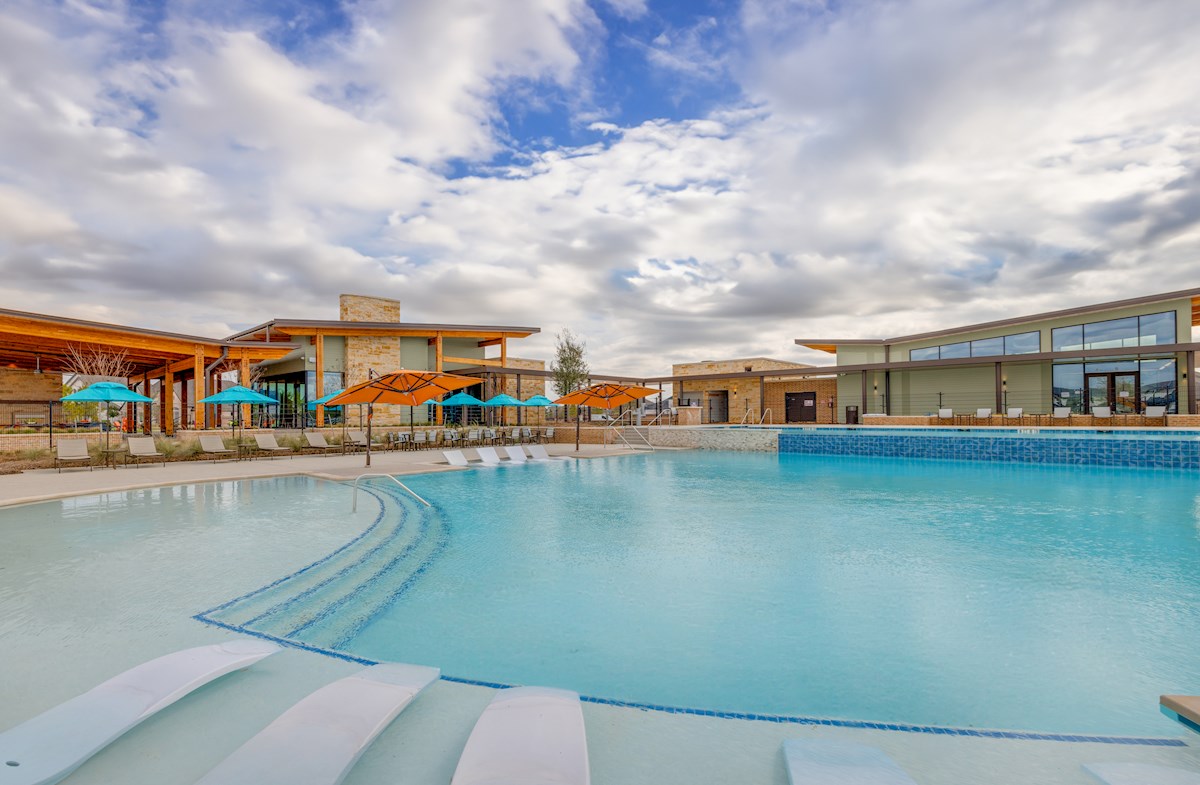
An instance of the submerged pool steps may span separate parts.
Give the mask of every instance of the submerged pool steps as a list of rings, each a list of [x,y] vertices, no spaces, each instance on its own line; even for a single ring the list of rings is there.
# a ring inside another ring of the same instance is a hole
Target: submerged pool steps
[[[402,588],[407,586],[445,543],[442,516],[399,491],[372,483],[371,490],[382,506],[379,518],[364,534],[322,561],[298,571],[257,592],[245,596],[204,614],[209,620],[277,638],[295,640],[325,648],[334,648],[390,603]]]

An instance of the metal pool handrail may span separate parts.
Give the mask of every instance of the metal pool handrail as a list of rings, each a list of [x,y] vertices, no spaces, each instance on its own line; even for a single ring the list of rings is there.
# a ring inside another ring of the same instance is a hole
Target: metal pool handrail
[[[358,475],[354,482],[352,501],[352,512],[356,512],[359,481],[365,478],[376,478],[385,477],[390,479],[401,488],[427,507],[431,507],[431,504],[392,475],[385,473],[366,473]]]

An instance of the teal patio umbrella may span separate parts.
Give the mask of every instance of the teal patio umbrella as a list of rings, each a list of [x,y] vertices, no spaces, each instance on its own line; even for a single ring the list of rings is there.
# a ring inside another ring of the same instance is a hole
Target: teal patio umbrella
[[[436,405],[445,407],[448,406],[463,406],[460,418],[460,425],[465,425],[465,408],[468,406],[481,406],[486,405],[483,401],[469,394],[461,391],[442,401],[432,401]],[[410,414],[410,424],[412,419]]]
[[[335,396],[340,394],[343,390],[338,390],[308,403],[307,408],[308,411],[315,411],[317,405],[321,405],[328,409],[343,409],[343,405],[334,405],[330,406],[326,402]],[[343,412],[342,421],[342,429],[343,445],[345,442],[345,434],[347,425],[345,416]]]
[[[138,402],[145,403],[152,402],[152,399],[131,390],[126,386],[115,382],[97,382],[76,392],[63,397],[59,400],[66,402],[102,402],[106,404],[117,402],[122,403]],[[106,428],[106,450],[109,445],[109,433],[110,429]]]
[[[520,407],[525,406],[523,402],[507,394],[501,393],[487,400],[482,405],[488,407],[504,407],[511,406]]]
[[[240,385],[236,385],[220,392],[201,399],[196,403],[200,404],[229,405],[250,404],[279,405],[277,400],[246,387]],[[241,422],[239,417],[236,422]],[[244,423],[242,427],[244,432]]]
[[[552,400],[543,395],[535,395],[523,401],[523,405],[527,407],[535,407],[542,408],[555,405]],[[539,415],[539,426],[541,423],[541,418]]]

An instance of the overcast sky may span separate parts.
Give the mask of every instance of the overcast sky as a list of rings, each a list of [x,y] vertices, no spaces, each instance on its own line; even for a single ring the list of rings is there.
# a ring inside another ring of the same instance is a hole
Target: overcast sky
[[[540,326],[544,334],[511,350],[519,356],[549,357],[555,332],[565,326],[586,338],[592,368],[618,372],[666,373],[671,362],[761,355],[804,361],[832,360],[793,345],[795,337],[883,337],[1200,285],[1200,17],[1195,0],[669,0],[435,0],[400,2],[5,0],[0,4],[0,306],[216,336],[274,317],[336,318],[340,291],[400,298],[404,320]]]

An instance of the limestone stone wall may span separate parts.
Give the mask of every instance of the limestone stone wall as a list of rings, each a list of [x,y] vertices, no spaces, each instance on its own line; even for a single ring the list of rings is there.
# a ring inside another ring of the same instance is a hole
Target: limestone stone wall
[[[771,382],[766,382],[765,397],[766,409],[770,410],[770,422],[776,424],[786,422],[786,393],[803,392],[815,392],[817,401],[817,424],[831,424],[836,422],[837,400],[837,382],[835,378]],[[828,405],[832,401],[833,405]]]
[[[763,413],[760,405],[762,394],[759,378],[740,378],[716,379],[691,382],[684,380],[679,384],[680,389],[675,392],[676,401],[700,398],[703,422],[708,422],[708,393],[728,391],[728,422],[758,421]],[[748,358],[676,364],[672,365],[672,375],[682,377],[723,373],[738,373],[749,371],[802,369],[812,367],[806,364],[768,358]],[[780,421],[783,415],[774,410],[775,420]]]

